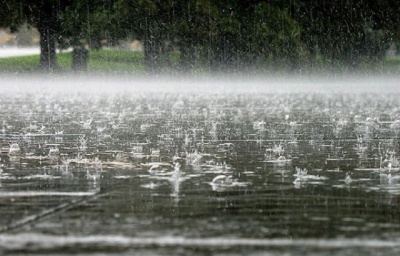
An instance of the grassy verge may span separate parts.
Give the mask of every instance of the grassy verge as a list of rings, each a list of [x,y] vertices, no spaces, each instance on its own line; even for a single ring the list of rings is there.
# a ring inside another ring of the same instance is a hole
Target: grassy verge
[[[138,52],[115,50],[101,50],[97,51],[91,51],[89,56],[88,69],[90,72],[113,73],[141,73],[145,70],[143,58],[143,53]],[[0,58],[0,71],[14,73],[35,73],[39,72],[38,68],[39,58],[38,54],[31,56],[27,56],[4,58]],[[67,52],[57,54],[57,62],[60,68],[60,72],[72,72],[71,69],[72,53]]]
[[[391,73],[400,74],[400,58],[387,58],[381,65],[380,70],[382,70],[388,73]]]
[[[93,73],[112,74],[120,74],[145,73],[144,57],[142,52],[127,51],[119,50],[100,50],[98,51],[91,51],[89,55],[88,71]],[[307,67],[303,69],[305,73],[310,73],[321,74],[333,72],[346,74],[347,73],[374,74],[400,74],[400,58],[389,58],[384,61],[377,63],[369,62],[363,63],[351,70],[344,68],[333,69],[323,63],[319,63],[312,67]],[[0,58],[0,72],[15,73],[40,73],[38,67],[39,55],[33,56],[14,57],[6,58]],[[57,62],[60,68],[60,73],[72,73],[71,67],[72,53],[67,52],[57,54]],[[270,67],[267,65],[264,70],[259,70],[259,73],[287,73],[282,66],[282,71],[278,66]],[[173,53],[170,57],[170,67],[177,68],[179,54]]]
[[[116,72],[129,73],[142,73],[145,71],[145,67],[142,52],[125,51],[119,50],[101,50],[97,51],[90,51],[90,58],[88,67],[89,71],[98,72],[112,73]]]

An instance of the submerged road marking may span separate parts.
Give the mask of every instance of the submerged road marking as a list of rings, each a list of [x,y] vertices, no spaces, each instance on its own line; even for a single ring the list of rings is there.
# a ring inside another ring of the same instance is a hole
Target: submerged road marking
[[[85,197],[78,200],[72,200],[71,202],[63,203],[54,207],[47,209],[43,210],[42,212],[25,217],[0,228],[0,233],[4,233],[21,227],[32,223],[37,222],[45,217],[51,216],[56,214],[60,212],[66,211],[83,204],[109,194],[110,193],[102,193],[92,193],[88,196]],[[27,193],[28,194],[31,192]],[[83,192],[78,192],[81,193]]]

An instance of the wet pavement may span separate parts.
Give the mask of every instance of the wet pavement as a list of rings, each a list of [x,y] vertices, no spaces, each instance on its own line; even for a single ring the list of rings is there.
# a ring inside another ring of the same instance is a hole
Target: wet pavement
[[[398,152],[398,134],[400,130],[400,102],[395,94],[333,94],[329,93],[231,94],[141,94],[129,93],[91,94],[69,93],[46,94],[22,91],[1,95],[0,172],[0,252],[5,255],[189,255],[297,255],[301,254],[314,255],[398,255],[400,248],[398,239],[400,227],[399,203],[400,187]]]

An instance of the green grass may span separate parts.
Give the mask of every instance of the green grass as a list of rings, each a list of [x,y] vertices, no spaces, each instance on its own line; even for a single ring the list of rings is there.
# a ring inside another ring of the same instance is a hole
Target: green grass
[[[89,71],[98,72],[107,72],[137,73],[137,72],[141,73],[145,71],[145,68],[143,54],[142,52],[138,52],[117,50],[101,50],[97,51],[90,51],[90,58],[88,67]]]
[[[127,51],[121,50],[99,50],[89,52],[88,71],[92,73],[113,74],[129,74],[136,73],[142,74],[145,72],[144,57],[142,52]],[[42,72],[38,69],[39,57],[37,54],[36,56],[31,56],[0,58],[0,72],[15,73],[21,74],[22,73],[38,73]],[[389,58],[382,62],[368,62],[362,63],[354,70],[348,70],[345,68],[340,68],[335,71],[344,73],[349,72],[361,73],[396,74],[400,74],[400,58]],[[57,62],[60,68],[60,73],[72,73],[71,67],[72,53],[66,52],[57,54]],[[305,67],[303,70],[307,73],[328,73],[332,71],[328,64],[318,63],[315,67],[309,68]],[[177,64],[179,59],[179,54],[174,52],[169,55],[171,68],[177,68]],[[266,66],[265,69],[258,71],[266,73],[279,73],[279,69]],[[282,69],[282,72],[287,72]]]
[[[15,72],[18,71],[28,71],[28,72],[37,70],[36,69],[39,61],[39,56],[26,56],[22,57],[16,57],[4,58],[0,58],[0,70],[5,71]]]
[[[143,58],[143,53],[139,52],[116,50],[101,50],[97,51],[91,51],[89,54],[88,70],[91,72],[112,73],[143,73],[145,69]],[[0,71],[15,73],[36,73],[41,71],[38,68],[39,58],[38,54],[31,56],[16,57],[4,58],[0,58]],[[60,68],[60,72],[72,72],[71,68],[72,54],[73,53],[67,52],[65,53],[57,53],[57,62]]]
[[[382,64],[381,70],[383,70],[389,73],[391,73],[400,74],[400,58],[387,58]]]

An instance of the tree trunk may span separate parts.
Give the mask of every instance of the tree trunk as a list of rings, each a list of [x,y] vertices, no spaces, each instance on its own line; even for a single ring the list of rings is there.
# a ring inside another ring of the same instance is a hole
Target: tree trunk
[[[158,39],[153,38],[144,41],[144,52],[145,64],[146,72],[149,74],[157,74],[160,72],[161,60],[161,44]]]
[[[190,45],[192,44],[188,44],[182,43],[180,47],[180,58],[179,65],[180,71],[184,73],[188,73],[192,71],[195,64],[196,59],[195,52],[195,48]]]
[[[44,22],[38,26],[38,30],[40,34],[40,57],[39,68],[43,70],[49,71],[53,71],[58,69],[58,67],[56,61],[56,34],[54,29],[47,23],[49,22]]]
[[[76,47],[78,48],[74,48],[72,54],[72,64],[71,66],[72,70],[77,71],[87,71],[88,68],[89,52],[88,50],[82,47]]]
[[[217,73],[222,70],[223,55],[222,52],[221,47],[219,42],[214,41],[214,42],[211,43],[210,48],[211,52],[211,56],[209,61],[210,65],[210,72],[215,73]]]

